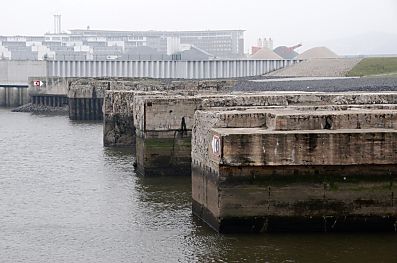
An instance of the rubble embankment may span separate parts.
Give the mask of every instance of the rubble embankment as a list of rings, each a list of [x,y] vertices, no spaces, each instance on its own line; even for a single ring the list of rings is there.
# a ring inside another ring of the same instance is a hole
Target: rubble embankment
[[[12,112],[23,112],[42,113],[51,113],[64,114],[68,114],[69,109],[68,105],[66,105],[62,107],[55,107],[42,105],[38,105],[30,103],[29,103],[13,109],[12,108]]]

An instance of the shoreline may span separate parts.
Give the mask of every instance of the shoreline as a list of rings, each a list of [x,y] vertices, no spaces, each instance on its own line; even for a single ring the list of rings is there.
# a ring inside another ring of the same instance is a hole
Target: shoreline
[[[66,105],[62,107],[55,107],[42,105],[38,105],[30,103],[17,107],[12,109],[11,108],[11,112],[21,112],[40,113],[53,113],[64,114],[68,114],[69,110],[69,106],[67,105]]]

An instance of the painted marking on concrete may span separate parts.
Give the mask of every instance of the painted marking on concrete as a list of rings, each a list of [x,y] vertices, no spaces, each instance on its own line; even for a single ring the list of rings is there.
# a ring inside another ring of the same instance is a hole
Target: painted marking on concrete
[[[217,135],[213,135],[212,142],[211,141],[212,150],[213,154],[217,156],[220,156],[220,137]]]
[[[45,84],[40,80],[34,80],[33,83],[34,86],[37,87],[41,87]]]

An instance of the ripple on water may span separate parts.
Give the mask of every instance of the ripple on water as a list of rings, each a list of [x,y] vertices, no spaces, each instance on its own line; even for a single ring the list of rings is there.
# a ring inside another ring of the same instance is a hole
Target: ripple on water
[[[27,113],[13,113],[0,108],[0,149],[1,153],[0,168],[0,262],[230,262],[355,262],[373,262],[382,258],[383,262],[394,262],[397,257],[396,235],[218,235],[191,215],[190,178],[157,178],[135,177],[133,164],[134,158],[132,149],[115,149],[102,147],[102,124],[72,122],[65,116],[32,115]]]

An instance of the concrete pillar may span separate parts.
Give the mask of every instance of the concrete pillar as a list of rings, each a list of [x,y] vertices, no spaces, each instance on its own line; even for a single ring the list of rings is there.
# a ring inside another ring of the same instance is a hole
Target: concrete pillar
[[[4,87],[0,87],[0,106],[4,106],[2,107],[6,106],[6,88]]]
[[[138,68],[138,75],[139,77],[143,77],[144,75],[144,61],[137,61],[138,65],[139,65]]]
[[[141,72],[140,68],[141,64],[139,61],[135,61],[134,63],[133,61],[134,69],[134,76],[136,77],[140,77],[140,72]]]
[[[160,72],[160,76],[161,78],[165,78],[165,61],[160,61],[160,70],[159,68]]]
[[[150,65],[151,67],[150,63],[151,65],[150,61],[145,61],[145,72],[144,77],[149,77],[150,75]]]
[[[19,103],[19,89],[16,87],[12,87],[14,88],[10,88],[9,99],[10,97],[10,102],[9,106],[12,107],[20,106]]]

